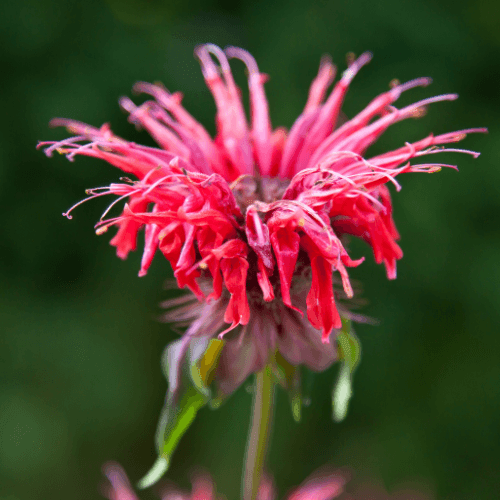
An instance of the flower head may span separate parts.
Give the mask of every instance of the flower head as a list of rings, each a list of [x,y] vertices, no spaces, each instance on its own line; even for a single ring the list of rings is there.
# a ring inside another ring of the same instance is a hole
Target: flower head
[[[142,146],[117,137],[107,124],[98,129],[73,120],[53,119],[52,126],[64,126],[76,136],[62,141],[41,143],[49,157],[56,150],[72,160],[78,155],[100,158],[134,176],[108,186],[88,190],[89,199],[111,194],[117,196],[96,226],[97,235],[116,225],[118,231],[111,241],[122,260],[135,248],[138,231],[144,227],[145,241],[139,276],[145,276],[157,250],[170,262],[179,288],[187,287],[205,304],[176,313],[179,319],[195,318],[187,333],[187,338],[223,336],[238,325],[242,326],[222,354],[227,358],[238,359],[238,363],[222,362],[219,377],[232,381],[229,391],[250,372],[261,368],[276,347],[291,364],[305,364],[316,370],[327,368],[336,358],[336,349],[328,342],[332,331],[341,328],[341,316],[349,314],[339,308],[338,299],[354,296],[346,268],[359,265],[364,259],[352,260],[342,242],[343,235],[350,234],[365,240],[372,248],[376,263],[384,263],[389,279],[396,278],[396,261],[403,257],[393,219],[388,183],[400,188],[395,176],[409,172],[437,172],[445,164],[420,162],[421,157],[445,151],[475,153],[445,146],[483,129],[470,129],[427,137],[381,155],[365,157],[367,149],[391,125],[408,118],[421,116],[430,103],[455,100],[457,95],[447,94],[425,99],[399,109],[393,105],[403,92],[430,84],[430,78],[419,78],[393,87],[370,102],[361,112],[341,125],[339,118],[343,99],[354,76],[372,59],[369,52],[352,61],[329,93],[337,71],[329,59],[322,60],[303,111],[290,129],[272,129],[264,89],[267,76],[261,73],[253,57],[241,48],[229,47],[224,51],[213,45],[203,45],[194,50],[217,107],[215,140],[181,105],[182,93],[171,93],[161,86],[138,82],[133,89],[154,98],[138,106],[125,96],[119,101],[132,123],[150,132],[160,148]],[[247,66],[251,119],[248,123],[240,93],[234,81],[228,59],[239,58]],[[120,216],[106,219],[110,208],[123,199],[127,201]]]

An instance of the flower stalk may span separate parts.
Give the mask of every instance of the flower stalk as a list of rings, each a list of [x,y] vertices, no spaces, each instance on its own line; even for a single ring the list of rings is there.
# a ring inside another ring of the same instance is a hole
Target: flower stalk
[[[261,483],[270,435],[273,414],[274,394],[274,382],[271,367],[267,364],[261,371],[257,372],[255,382],[250,432],[248,438],[242,485],[243,493],[243,500],[255,500]]]

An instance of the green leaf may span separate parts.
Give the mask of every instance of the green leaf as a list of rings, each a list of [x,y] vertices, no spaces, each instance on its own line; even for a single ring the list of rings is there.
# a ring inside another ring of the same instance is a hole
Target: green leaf
[[[290,398],[290,401],[292,410],[292,414],[294,419],[296,423],[300,422],[301,418],[302,406],[302,399],[300,393],[296,393],[298,394],[292,394]]]
[[[350,320],[343,320],[343,327],[341,332],[337,337],[339,356],[347,365],[351,373],[352,373],[360,361],[361,353],[361,348],[360,343],[351,328],[351,324]]]
[[[352,379],[350,371],[345,363],[341,367],[338,380],[334,387],[332,396],[333,414],[333,418],[335,422],[341,422],[347,415],[349,401],[352,396]]]
[[[225,342],[224,340],[215,339],[211,339],[207,347],[202,356],[191,364],[191,376],[197,388],[202,392],[207,392],[214,378],[218,360]]]
[[[155,484],[164,474],[168,470],[169,464],[168,460],[163,457],[158,457],[155,463],[148,473],[138,482],[137,487],[140,489],[144,489],[149,487]]]
[[[152,468],[138,484],[138,488],[146,488],[157,482],[168,469],[173,454],[181,439],[193,422],[199,410],[211,400],[211,392],[209,386],[213,379],[220,353],[224,345],[223,341],[203,338],[193,339],[184,338],[170,344],[165,351],[163,359],[164,372],[169,382],[169,386],[165,404],[160,417],[156,435],[156,440],[159,457]]]
[[[343,420],[347,415],[349,402],[352,396],[352,381],[353,373],[360,361],[361,353],[361,348],[360,343],[351,328],[351,324],[350,320],[343,320],[343,325],[341,333],[337,337],[337,342],[339,358],[341,361],[341,365],[337,381],[334,386],[332,393],[332,403],[333,417],[334,421],[339,422]]]
[[[160,455],[169,461],[178,443],[193,421],[198,411],[206,404],[207,400],[206,396],[197,391],[196,387],[189,387],[183,395],[178,404],[172,408],[171,405],[165,409],[164,418],[161,419],[160,424],[159,435]]]

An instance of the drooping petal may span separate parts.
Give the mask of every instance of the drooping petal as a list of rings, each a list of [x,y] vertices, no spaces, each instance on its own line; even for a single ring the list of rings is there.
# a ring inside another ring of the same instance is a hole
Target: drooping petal
[[[184,239],[181,251],[174,267],[174,276],[176,277],[179,288],[183,288],[185,286],[189,287],[195,295],[203,297],[204,295],[195,280],[195,278],[199,276],[199,271],[190,272],[195,262],[196,256],[196,251],[194,246],[196,234],[196,227],[188,224],[184,224]]]
[[[274,292],[273,287],[269,279],[272,273],[266,266],[261,258],[259,256],[258,260],[258,264],[257,280],[260,287],[262,291],[264,299],[267,302],[274,300],[275,296]]]
[[[274,266],[274,261],[272,256],[270,239],[268,226],[262,222],[258,214],[256,207],[252,205],[247,209],[245,230],[249,246],[251,247],[269,270],[272,270]]]
[[[271,233],[270,240],[272,244],[273,250],[276,257],[280,280],[281,293],[284,304],[293,309],[301,312],[292,305],[290,291],[292,280],[299,252],[300,237],[295,231],[288,228],[278,228]]]
[[[220,264],[224,279],[224,283],[231,296],[226,311],[224,318],[225,322],[231,324],[229,329],[221,333],[220,336],[240,324],[244,325],[248,323],[250,316],[250,311],[247,298],[246,289],[246,278],[249,265],[246,259],[247,253],[247,246],[242,240],[230,240],[213,251],[214,256],[221,261]]]
[[[149,268],[150,267],[158,246],[159,241],[158,237],[161,230],[161,227],[156,224],[147,224],[145,228],[145,239],[144,250],[141,262],[141,267],[139,273],[139,277],[142,277],[146,275]],[[153,209],[152,214],[158,211],[157,204]]]
[[[179,287],[186,286],[201,300],[205,297],[195,279],[200,276],[198,271],[186,272],[191,270],[195,260],[195,255],[193,246],[194,236],[194,230],[192,226],[178,222],[173,222],[162,229],[158,237],[160,242],[159,248],[174,270],[174,275],[177,279]]]
[[[341,328],[342,324],[341,319],[335,304],[333,288],[332,275],[333,268],[329,261],[322,256],[315,245],[309,237],[305,235],[301,237],[301,245],[307,252],[309,257],[312,273],[312,281],[310,290],[307,299],[307,311],[308,319],[315,328],[322,330],[322,342],[329,342],[329,338],[330,334],[334,328]]]
[[[126,219],[118,224],[119,226],[118,232],[110,242],[111,245],[116,247],[117,256],[122,259],[126,259],[130,251],[136,250],[137,242],[137,235],[139,230],[143,223],[139,221],[131,219]],[[137,197],[130,200],[130,209],[133,211],[137,211],[142,212],[146,210],[148,204],[148,200],[141,197]]]
[[[203,260],[202,264],[208,267],[212,276],[213,284],[212,282],[213,292],[209,295],[208,299],[219,299],[222,292],[222,285],[223,283],[220,268],[220,260],[216,258],[212,258],[214,249],[218,248],[222,245],[223,239],[222,235],[213,230],[210,225],[206,225],[198,229],[197,236],[197,242],[199,250]]]

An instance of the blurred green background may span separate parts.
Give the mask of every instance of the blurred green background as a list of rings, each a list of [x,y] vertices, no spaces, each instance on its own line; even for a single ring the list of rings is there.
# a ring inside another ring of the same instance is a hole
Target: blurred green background
[[[58,156],[50,160],[35,149],[36,141],[63,138],[66,132],[46,127],[52,116],[71,117],[97,126],[110,121],[114,131],[132,140],[152,144],[146,133],[136,132],[116,104],[136,80],[161,81],[171,90],[184,91],[186,107],[213,133],[214,106],[192,53],[196,43],[236,44],[252,51],[262,71],[271,74],[267,89],[274,126],[290,126],[302,107],[322,54],[329,52],[342,70],[347,52],[373,51],[375,60],[356,77],[343,109],[351,117],[396,78],[403,81],[420,76],[433,76],[434,85],[404,95],[398,106],[436,93],[459,92],[459,102],[434,104],[425,118],[406,122],[391,129],[372,150],[375,154],[434,133],[487,125],[491,134],[470,136],[462,146],[482,151],[480,159],[456,155],[447,159],[460,165],[460,173],[448,170],[432,176],[416,175],[401,178],[403,191],[394,196],[395,215],[405,256],[398,266],[398,280],[389,283],[363,244],[353,243],[352,256],[368,255],[368,260],[351,274],[364,283],[365,313],[380,319],[380,326],[358,325],[364,357],[355,377],[355,395],[348,418],[341,424],[331,422],[330,394],[336,368],[317,376],[301,425],[293,423],[286,396],[279,392],[270,465],[281,494],[325,462],[354,469],[358,477],[376,476],[390,489],[407,480],[420,481],[440,499],[498,499],[500,464],[500,338],[498,334],[500,291],[500,174],[499,103],[500,52],[499,5],[485,0],[455,1],[284,1],[266,2],[123,0],[72,2],[61,0],[19,0],[2,4],[0,36],[2,78],[0,152],[0,195],[2,230],[0,272],[0,500],[99,499],[100,465],[111,458],[121,462],[135,482],[155,460],[153,436],[166,388],[159,362],[163,346],[177,335],[158,321],[158,303],[169,295],[162,285],[171,274],[167,261],[157,257],[147,277],[138,280],[139,253],[123,262],[116,258],[108,236],[94,237],[93,226],[106,204],[96,201],[79,209],[71,223],[60,214],[84,196],[84,189],[115,182],[120,173],[102,162],[79,158],[73,164]],[[237,499],[251,398],[244,387],[217,412],[206,409],[181,443],[168,477],[187,487],[193,466],[208,467],[228,499]],[[238,81],[244,83],[242,65],[235,64]]]

